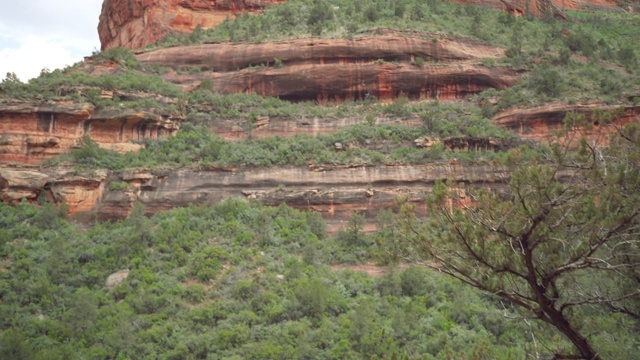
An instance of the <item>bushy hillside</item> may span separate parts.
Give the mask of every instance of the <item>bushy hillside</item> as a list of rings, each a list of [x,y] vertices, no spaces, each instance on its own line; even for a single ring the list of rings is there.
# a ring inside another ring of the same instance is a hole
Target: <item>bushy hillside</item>
[[[372,261],[381,250],[374,242],[390,241],[393,235],[387,232],[365,235],[358,221],[335,237],[324,237],[324,221],[316,214],[296,211],[283,205],[273,209],[233,199],[211,208],[190,207],[166,212],[147,220],[138,208],[125,222],[95,224],[83,229],[69,223],[51,203],[38,208],[26,203],[15,208],[0,204],[3,260],[0,292],[3,334],[0,345],[2,359],[112,359],[119,358],[216,359],[321,358],[325,359],[394,358],[476,358],[509,359],[522,358],[536,346],[526,323],[518,320],[509,306],[469,290],[429,270],[414,266],[401,271],[387,268],[381,278],[348,269],[350,264]],[[128,278],[120,285],[106,287],[105,282],[110,273],[129,268]]]

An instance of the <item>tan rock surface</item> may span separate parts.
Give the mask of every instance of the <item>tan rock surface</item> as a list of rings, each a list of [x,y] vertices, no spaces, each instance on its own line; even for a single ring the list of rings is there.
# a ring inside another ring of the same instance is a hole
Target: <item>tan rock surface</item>
[[[179,68],[199,67],[205,71],[225,72],[268,64],[274,66],[274,59],[278,59],[287,66],[313,64],[317,65],[334,64],[365,63],[379,60],[412,62],[419,57],[428,62],[449,62],[490,58],[496,59],[504,56],[504,49],[474,41],[438,36],[411,37],[387,35],[388,36],[373,36],[351,39],[302,39],[252,44],[247,43],[241,44],[223,43],[173,47],[137,53],[135,58],[142,63],[167,66]]]
[[[483,165],[462,166],[458,164],[441,163],[425,165],[336,167],[337,168],[298,167],[218,169],[184,169],[157,176],[152,180],[156,185],[152,187],[140,187],[136,192],[126,191],[106,191],[98,210],[98,217],[104,219],[117,219],[127,216],[136,201],[142,202],[148,214],[192,204],[215,204],[225,199],[238,197],[256,200],[268,205],[277,205],[283,202],[296,208],[321,212],[331,226],[337,226],[347,219],[353,210],[363,212],[372,220],[379,209],[393,207],[397,196],[406,197],[408,201],[418,204],[418,211],[424,213],[424,197],[431,190],[436,180],[452,179],[458,183],[466,184],[499,186],[508,179],[504,169]]]
[[[19,201],[23,198],[28,199],[35,199],[38,195],[40,191],[49,180],[49,176],[40,172],[31,170],[7,169],[0,168],[0,198],[3,202],[12,203]]]
[[[108,289],[112,289],[118,286],[124,282],[125,281],[129,274],[129,269],[124,269],[126,270],[121,270],[109,275],[106,280],[105,283],[105,287]]]

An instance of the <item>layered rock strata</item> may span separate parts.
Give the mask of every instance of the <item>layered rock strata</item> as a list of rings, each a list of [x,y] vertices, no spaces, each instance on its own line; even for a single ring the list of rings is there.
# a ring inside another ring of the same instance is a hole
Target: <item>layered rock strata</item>
[[[320,103],[362,100],[373,97],[379,100],[392,100],[403,94],[413,100],[426,99],[452,100],[459,99],[491,88],[504,89],[514,85],[517,80],[518,72],[513,69],[470,64],[426,65],[422,67],[399,63],[374,63],[350,64],[303,65],[274,68],[247,69],[236,72],[175,75],[166,77],[171,81],[189,88],[197,86],[205,79],[211,80],[211,91],[224,94],[243,93],[256,93],[262,96],[272,96],[291,101],[316,101]]]
[[[229,140],[249,138],[263,138],[276,136],[291,137],[297,134],[320,135],[333,133],[345,127],[370,123],[365,117],[347,117],[343,118],[331,117],[307,117],[299,118],[279,117],[259,116],[253,122],[243,119],[221,118],[206,118],[194,121],[205,126],[217,135]],[[376,125],[393,124],[417,128],[424,123],[417,115],[409,118],[403,119],[384,117],[377,117],[372,120]],[[206,107],[200,108],[206,113]]]
[[[463,166],[456,162],[423,165],[330,167],[237,168],[233,169],[184,169],[162,173],[155,173],[144,169],[128,170],[118,175],[117,180],[128,183],[128,188],[121,190],[111,190],[106,184],[108,175],[103,171],[77,175],[70,169],[0,169],[0,196],[4,202],[15,203],[23,198],[34,200],[40,196],[58,202],[65,202],[72,213],[87,211],[94,212],[98,218],[112,220],[126,218],[136,202],[144,203],[147,214],[151,214],[191,204],[202,205],[212,205],[229,198],[244,198],[270,205],[285,203],[296,208],[320,212],[334,230],[355,211],[367,215],[372,221],[380,209],[393,207],[398,198],[417,205],[419,213],[425,213],[424,199],[437,180],[454,180],[463,190],[467,185],[499,187],[509,179],[505,169],[484,165],[473,165]]]
[[[509,129],[523,138],[544,141],[554,136],[554,131],[561,128],[567,115],[577,114],[582,116],[593,125],[590,134],[608,135],[611,131],[615,131],[616,127],[602,127],[603,123],[611,121],[618,125],[623,125],[633,121],[640,122],[640,106],[619,107],[596,103],[582,104],[551,103],[536,107],[525,109],[515,108],[507,110],[496,115],[492,120],[495,124]],[[589,135],[582,129],[583,135]]]
[[[228,72],[253,66],[274,65],[275,58],[287,66],[300,65],[351,64],[356,63],[361,64],[376,61],[393,61],[414,62],[418,57],[427,62],[449,62],[490,58],[495,59],[504,57],[504,50],[498,47],[490,46],[480,42],[433,35],[415,36],[388,36],[371,36],[353,39],[302,39],[254,44],[246,43],[242,44],[222,43],[174,47],[136,53],[135,57],[140,63],[168,66],[175,68],[184,68],[197,67],[202,70],[216,72]]]
[[[0,102],[0,164],[14,163],[27,164],[36,164],[67,151],[76,146],[83,135],[89,135],[99,146],[113,150],[123,152],[140,149],[140,145],[131,142],[149,138],[153,139],[174,134],[178,130],[181,119],[145,111],[136,111],[129,109],[96,109],[93,105],[84,103],[56,102],[39,105],[20,101]]]
[[[262,96],[274,96],[293,101],[341,102],[347,100],[360,100],[372,97],[382,100],[390,100],[404,94],[413,99],[439,99],[444,100],[459,99],[491,88],[504,89],[515,84],[519,72],[513,69],[502,67],[487,67],[478,63],[481,58],[499,58],[505,55],[503,49],[473,42],[437,37],[428,39],[391,36],[380,36],[351,40],[324,40],[314,39],[258,44],[210,44],[157,50],[138,54],[137,59],[144,64],[167,65],[177,69],[195,66],[204,71],[193,73],[171,73],[162,75],[168,80],[182,86],[187,91],[200,87],[206,82],[207,88],[216,93],[256,93]]]
[[[93,210],[98,206],[104,193],[107,180],[107,170],[101,170],[94,171],[84,174],[77,174],[73,168],[47,168],[43,169],[33,168],[6,168],[0,168],[0,200],[7,203],[14,204],[24,199],[28,201],[45,200],[66,204],[70,213],[74,213]]]
[[[481,165],[463,166],[446,163],[441,164],[390,166],[321,168],[312,166],[306,167],[215,169],[185,169],[158,175],[145,171],[123,175],[132,186],[124,191],[106,191],[98,210],[98,218],[109,219],[125,217],[135,202],[139,201],[144,204],[148,213],[155,213],[178,206],[186,206],[190,204],[215,204],[224,199],[238,197],[256,200],[268,205],[284,203],[297,208],[321,212],[328,222],[335,225],[349,218],[353,211],[364,213],[373,218],[379,209],[393,207],[398,196],[412,203],[421,204],[420,212],[424,212],[424,197],[431,190],[436,180],[453,179],[456,183],[493,186],[502,183],[507,175],[504,169]]]

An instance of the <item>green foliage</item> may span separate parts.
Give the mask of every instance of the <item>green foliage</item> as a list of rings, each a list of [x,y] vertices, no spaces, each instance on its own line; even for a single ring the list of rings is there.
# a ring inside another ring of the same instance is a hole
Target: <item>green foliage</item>
[[[0,349],[3,359],[115,357],[155,358],[161,355],[179,358],[195,358],[215,354],[215,358],[262,358],[276,356],[293,358],[301,354],[340,359],[350,356],[358,358],[410,353],[439,359],[450,353],[460,358],[481,354],[489,358],[523,358],[534,349],[527,324],[504,319],[515,316],[509,303],[500,304],[445,278],[439,273],[415,266],[406,270],[388,269],[383,277],[374,278],[336,262],[336,255],[361,251],[364,261],[375,246],[369,243],[358,246],[328,236],[319,242],[317,233],[324,237],[324,225],[318,214],[301,212],[284,206],[270,208],[238,200],[230,200],[213,207],[189,207],[163,212],[149,219],[143,216],[144,209],[139,205],[125,222],[96,223],[84,229],[78,229],[63,219],[49,227],[38,221],[42,210],[27,204],[12,207],[0,203],[0,226],[14,241],[2,244],[4,257],[0,280]],[[114,289],[103,288],[108,274],[123,268],[130,270],[128,278]],[[310,243],[317,249],[314,264],[299,261]],[[537,341],[552,344],[555,340],[532,322]],[[54,263],[63,263],[67,267],[57,271],[56,282],[49,271]],[[129,250],[121,253],[122,238],[128,238]],[[56,260],[44,261],[62,244]],[[398,238],[392,232],[381,233],[391,241]],[[631,335],[615,334],[623,339],[631,339]],[[355,220],[350,231],[362,225]]]
[[[539,95],[547,96],[551,98],[556,97],[563,91],[563,85],[561,82],[562,80],[558,71],[554,69],[541,69],[531,75],[531,80],[530,80],[533,85],[535,92]]]
[[[597,46],[596,42],[590,34],[586,33],[573,33],[565,38],[565,44],[571,51],[576,52],[580,52],[586,56],[591,56],[595,51]]]
[[[362,123],[341,129],[332,134],[315,136],[297,135],[289,138],[273,137],[269,138],[241,140],[234,142],[227,141],[213,134],[203,126],[184,123],[176,136],[145,142],[145,148],[136,153],[120,154],[100,148],[89,136],[83,137],[79,148],[72,150],[70,154],[51,159],[49,164],[72,159],[81,169],[108,169],[120,171],[128,167],[174,168],[178,167],[218,165],[223,166],[258,166],[324,164],[338,165],[345,164],[421,163],[440,158],[445,152],[439,153],[435,158],[424,150],[415,147],[414,140],[423,135],[442,137],[461,135],[480,137],[492,137],[508,139],[512,137],[505,130],[497,127],[481,115],[479,109],[433,103],[411,104],[403,96],[391,105],[370,107],[372,112],[396,117],[419,113],[425,127],[417,128],[400,125]],[[109,185],[112,190],[126,190],[126,184],[116,181]],[[350,144],[344,151],[336,151],[335,143]],[[494,157],[494,153],[485,153],[479,156]],[[227,102],[220,101],[220,106]]]
[[[131,69],[139,68],[140,64],[136,60],[133,52],[121,47],[100,52],[95,52],[91,55],[93,60],[99,62],[114,62]]]
[[[405,95],[401,95],[391,104],[384,109],[384,113],[391,116],[398,117],[406,117],[410,115],[410,111],[407,107],[409,100]]]
[[[221,268],[221,262],[226,256],[224,250],[219,247],[206,247],[204,250],[193,255],[189,263],[189,273],[194,277],[201,282],[207,282],[214,279]]]
[[[351,246],[365,245],[369,243],[366,235],[363,231],[363,228],[366,223],[365,215],[354,212],[347,222],[346,226],[341,230],[337,237],[338,241],[342,241]]]
[[[479,101],[483,102],[498,97],[498,103],[494,111],[520,106],[531,106],[540,105],[552,99],[570,102],[586,102],[595,100],[611,104],[618,104],[626,102],[625,95],[629,90],[640,87],[640,78],[607,68],[598,64],[569,61],[569,54],[560,51],[561,63],[566,63],[566,66],[558,66],[551,63],[545,63],[536,67],[516,85],[508,89],[499,91],[492,89],[475,96]]]
[[[640,297],[637,292],[638,254],[636,231],[640,216],[639,195],[640,183],[635,177],[640,149],[640,132],[635,124],[614,132],[606,148],[601,145],[609,130],[596,131],[582,116],[568,116],[562,139],[551,145],[551,152],[530,161],[510,161],[512,171],[508,194],[479,189],[469,191],[475,203],[470,207],[466,205],[458,184],[438,182],[428,200],[430,213],[435,216],[425,223],[416,220],[408,207],[404,215],[404,238],[410,241],[400,248],[406,256],[437,264],[432,266],[472,286],[510,302],[553,328],[575,347],[573,352],[585,358],[601,358],[604,350],[613,351],[608,341],[603,343],[585,325],[590,317],[605,318],[621,312],[620,322],[636,328],[640,311]],[[606,125],[617,114],[600,114],[599,122]],[[589,132],[590,139],[570,137],[575,132]],[[609,272],[610,265],[619,269],[615,275]],[[608,331],[617,332],[616,325],[609,324]],[[570,352],[559,346],[555,353]],[[577,149],[568,145],[572,141],[578,145]]]
[[[333,11],[330,4],[324,0],[315,0],[313,6],[310,11],[307,21],[310,31],[313,35],[317,36],[321,35],[322,31],[327,25],[327,24],[333,17]]]
[[[638,61],[637,57],[633,48],[628,46],[620,48],[617,54],[617,57],[620,63],[628,69],[635,69],[638,65]]]
[[[130,184],[124,181],[113,181],[109,183],[108,189],[111,191],[123,191],[128,189]]]

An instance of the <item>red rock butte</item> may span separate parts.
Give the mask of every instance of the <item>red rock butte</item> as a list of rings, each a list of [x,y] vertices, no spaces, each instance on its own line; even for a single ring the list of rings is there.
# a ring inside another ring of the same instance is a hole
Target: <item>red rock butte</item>
[[[200,25],[203,29],[215,27],[221,23],[228,17],[233,17],[237,14],[246,12],[253,13],[259,12],[268,6],[283,3],[287,0],[193,0],[189,1],[175,0],[105,0],[102,7],[98,29],[102,50],[106,50],[121,47],[129,49],[137,49],[159,41],[172,32],[189,33]]]
[[[176,0],[104,0],[98,28],[102,51],[120,47],[131,49],[138,49],[160,41],[170,33],[190,33],[199,26],[204,29],[212,28],[220,24],[228,17],[232,18],[241,13],[258,13],[263,11],[266,7],[286,2],[287,0],[196,0],[187,1]],[[616,8],[621,1],[612,0],[450,0],[459,3],[480,5],[511,13],[518,16],[528,13],[541,17],[549,13],[560,18],[567,18],[562,9]]]

